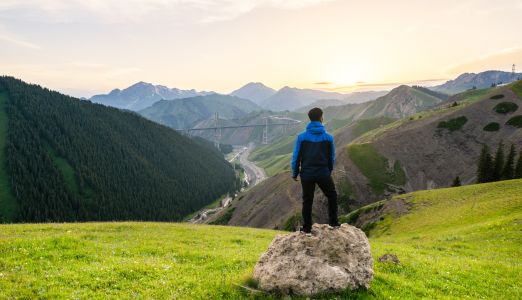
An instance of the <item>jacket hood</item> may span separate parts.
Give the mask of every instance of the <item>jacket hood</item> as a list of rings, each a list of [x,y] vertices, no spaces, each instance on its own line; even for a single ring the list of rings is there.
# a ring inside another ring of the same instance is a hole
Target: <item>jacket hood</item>
[[[320,122],[317,121],[313,121],[309,123],[306,128],[306,131],[313,134],[321,134],[325,133],[324,125]]]

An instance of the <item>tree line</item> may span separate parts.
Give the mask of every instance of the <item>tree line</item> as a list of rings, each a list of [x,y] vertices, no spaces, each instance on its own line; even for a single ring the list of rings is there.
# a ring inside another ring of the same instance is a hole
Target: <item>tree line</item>
[[[166,127],[145,119],[136,114],[73,98],[9,77],[0,77],[0,89],[8,92],[6,107],[8,122],[4,162],[0,162],[0,167],[5,167],[8,175],[10,193],[16,201],[16,214],[12,222],[29,222],[106,220],[141,220],[176,221],[210,203],[224,193],[236,191],[240,185],[232,167],[218,150],[207,143],[185,137]]]
[[[506,157],[504,142],[500,142],[494,155],[492,154],[488,145],[483,145],[478,162],[477,175],[477,183],[482,183],[513,179],[522,178],[522,148],[518,154],[515,147],[512,143]]]

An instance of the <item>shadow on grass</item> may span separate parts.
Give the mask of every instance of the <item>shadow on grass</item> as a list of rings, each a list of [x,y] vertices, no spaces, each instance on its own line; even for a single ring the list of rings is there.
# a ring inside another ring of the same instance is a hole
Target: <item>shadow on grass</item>
[[[242,281],[237,287],[245,298],[254,299],[374,299],[379,297],[371,290],[362,289],[352,290],[354,291],[348,289],[340,292],[330,292],[320,293],[313,296],[300,296],[292,293],[272,292],[268,292],[259,290],[257,281],[250,277]]]

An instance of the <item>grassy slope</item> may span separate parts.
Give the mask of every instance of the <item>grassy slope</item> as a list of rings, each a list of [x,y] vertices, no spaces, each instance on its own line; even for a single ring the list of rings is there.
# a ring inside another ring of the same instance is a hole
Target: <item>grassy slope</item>
[[[0,298],[20,297],[29,299],[40,298],[134,298],[181,299],[236,298],[242,295],[233,283],[241,282],[251,271],[260,254],[267,248],[276,231],[227,227],[161,223],[84,223],[78,224],[3,225],[0,231]]]
[[[7,114],[5,110],[5,104],[7,100],[7,93],[3,91],[0,91],[0,222],[8,222],[13,219],[16,208],[16,204],[14,198],[11,193],[9,188],[8,177],[6,172],[5,163],[5,146],[7,134],[8,123]]]
[[[369,184],[374,192],[378,195],[383,195],[386,188],[386,183],[390,183],[396,185],[404,185],[406,181],[405,175],[400,165],[400,162],[396,161],[392,170],[389,170],[389,164],[388,159],[379,154],[371,144],[367,143],[368,144],[353,144],[348,147],[348,154],[350,158],[369,181]]]
[[[376,275],[372,287],[373,292],[380,297],[405,298],[482,298],[517,299],[522,292],[520,284],[522,269],[521,235],[522,223],[522,179],[486,184],[418,192],[406,195],[399,196],[414,205],[408,214],[398,217],[387,215],[371,232],[370,237],[374,258],[389,252],[396,254],[402,262],[399,266],[376,263]]]
[[[522,99],[522,80],[519,80],[511,85],[511,89],[516,93],[518,97]]]
[[[162,223],[85,223],[77,224],[0,225],[0,297],[43,298],[162,298],[201,299],[244,298],[249,296],[234,285],[246,282],[258,257],[267,247],[277,231],[229,227]],[[522,223],[522,179],[456,188],[424,191],[400,196],[413,205],[410,212],[400,217],[387,216],[372,230],[370,240],[375,261],[375,277],[370,290],[339,295],[343,299],[353,298],[432,299],[482,298],[517,299],[522,292],[520,281],[522,255],[520,251]],[[401,261],[400,266],[377,262],[377,258],[385,253],[395,253]]]

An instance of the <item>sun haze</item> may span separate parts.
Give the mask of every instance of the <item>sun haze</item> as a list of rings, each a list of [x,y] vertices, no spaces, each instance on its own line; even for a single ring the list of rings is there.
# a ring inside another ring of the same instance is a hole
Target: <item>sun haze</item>
[[[232,1],[98,0],[71,1],[67,0],[5,0],[0,3],[0,62],[2,73],[23,78],[75,96],[89,96],[142,81],[174,87],[229,92],[250,81],[260,81],[275,88],[286,86],[341,91],[383,89],[404,83],[428,85],[452,78],[460,73],[496,69],[510,71],[513,63],[522,66],[522,45],[518,39],[522,21],[522,2],[517,0],[495,2],[482,0],[468,1],[413,1],[243,0]]]

